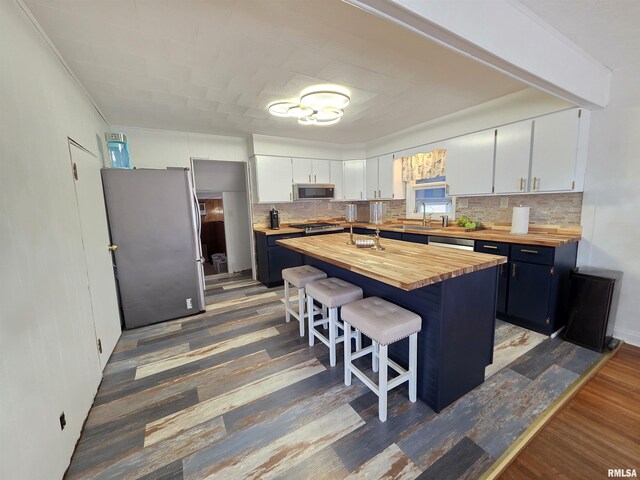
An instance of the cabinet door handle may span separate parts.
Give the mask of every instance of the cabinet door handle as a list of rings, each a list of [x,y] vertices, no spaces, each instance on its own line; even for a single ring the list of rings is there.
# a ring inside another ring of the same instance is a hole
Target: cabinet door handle
[[[521,249],[522,254],[523,253],[538,254],[539,252],[535,250],[525,249]]]
[[[500,264],[499,269],[499,275],[502,276],[504,272],[504,264]]]
[[[534,192],[537,188],[537,184],[538,178],[536,177],[534,177],[533,182],[533,190]]]
[[[309,174],[308,178],[309,176],[309,181],[311,184],[311,174]]]
[[[374,198],[377,198],[377,192],[378,191],[374,190]]]
[[[316,174],[314,174],[314,183],[317,183]]]
[[[517,274],[517,265],[514,263],[512,263],[512,277],[514,277],[515,278]]]
[[[382,197],[381,192],[381,190],[378,190],[379,195],[378,196],[380,199]]]
[[[361,200],[363,197],[363,193],[361,190],[360,195]]]
[[[525,179],[521,177],[520,180],[520,191],[523,191],[524,189],[524,183]]]
[[[484,245],[483,247],[489,249],[496,250],[499,248],[496,246],[488,245]]]
[[[292,199],[292,194],[290,191],[290,202]]]

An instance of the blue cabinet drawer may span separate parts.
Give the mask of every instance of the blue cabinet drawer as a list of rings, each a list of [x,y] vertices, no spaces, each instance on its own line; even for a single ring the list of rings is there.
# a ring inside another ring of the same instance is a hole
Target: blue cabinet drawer
[[[400,232],[380,231],[380,236],[381,238],[385,238],[397,240],[402,240],[402,233]]]
[[[509,244],[500,242],[486,241],[476,240],[475,245],[475,251],[485,253],[500,255],[505,256],[509,256]]]
[[[525,245],[515,244],[511,246],[511,260],[520,261],[545,265],[553,265],[554,257],[554,247],[545,247],[533,245]]]
[[[427,235],[417,234],[407,233],[403,233],[402,236],[402,240],[414,243],[428,244],[428,239]]]
[[[270,247],[277,246],[277,240],[280,240],[290,238],[295,238],[303,236],[303,234],[301,233],[294,233],[290,234],[276,235],[271,235],[267,236],[267,245]]]
[[[353,227],[353,232],[354,234],[367,235],[374,234],[376,230],[370,229],[359,227]]]

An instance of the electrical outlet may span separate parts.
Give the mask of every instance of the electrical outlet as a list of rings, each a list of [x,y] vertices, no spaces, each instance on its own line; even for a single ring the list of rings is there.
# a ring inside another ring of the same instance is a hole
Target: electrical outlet
[[[192,298],[187,298],[186,301],[186,308],[188,309],[192,309],[193,307],[192,302]]]
[[[509,198],[507,197],[501,197],[500,200],[500,208],[504,209],[508,208],[509,202]]]
[[[65,430],[64,429],[66,425],[66,421],[65,414],[66,413],[62,412],[59,418],[61,430]]]

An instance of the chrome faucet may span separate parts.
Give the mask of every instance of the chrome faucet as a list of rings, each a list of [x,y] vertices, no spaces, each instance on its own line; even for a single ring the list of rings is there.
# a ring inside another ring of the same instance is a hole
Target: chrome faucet
[[[426,206],[425,202],[421,201],[417,201],[415,206],[414,213],[418,213],[418,208],[421,203],[423,207],[423,211],[422,226],[426,226],[427,225],[426,214]]]

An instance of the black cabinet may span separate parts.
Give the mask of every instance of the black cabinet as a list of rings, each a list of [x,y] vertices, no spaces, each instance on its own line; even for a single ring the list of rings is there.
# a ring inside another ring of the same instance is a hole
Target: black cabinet
[[[359,227],[354,227],[353,229],[353,233],[356,234],[363,235],[367,235],[374,234],[375,232],[375,230]]]
[[[275,235],[267,235],[262,232],[256,232],[256,249],[258,269],[258,280],[269,288],[283,284],[281,271],[286,268],[301,266],[303,262],[301,254],[277,244],[277,240],[289,238],[302,237],[302,233]]]
[[[403,233],[402,236],[402,240],[414,243],[428,244],[428,239],[427,235],[417,234],[407,233]]]
[[[498,278],[497,301],[496,309],[498,314],[507,314],[507,301],[509,278],[509,264],[501,264],[498,268]],[[475,241],[475,251],[509,257],[510,245],[506,243],[485,241]]]

